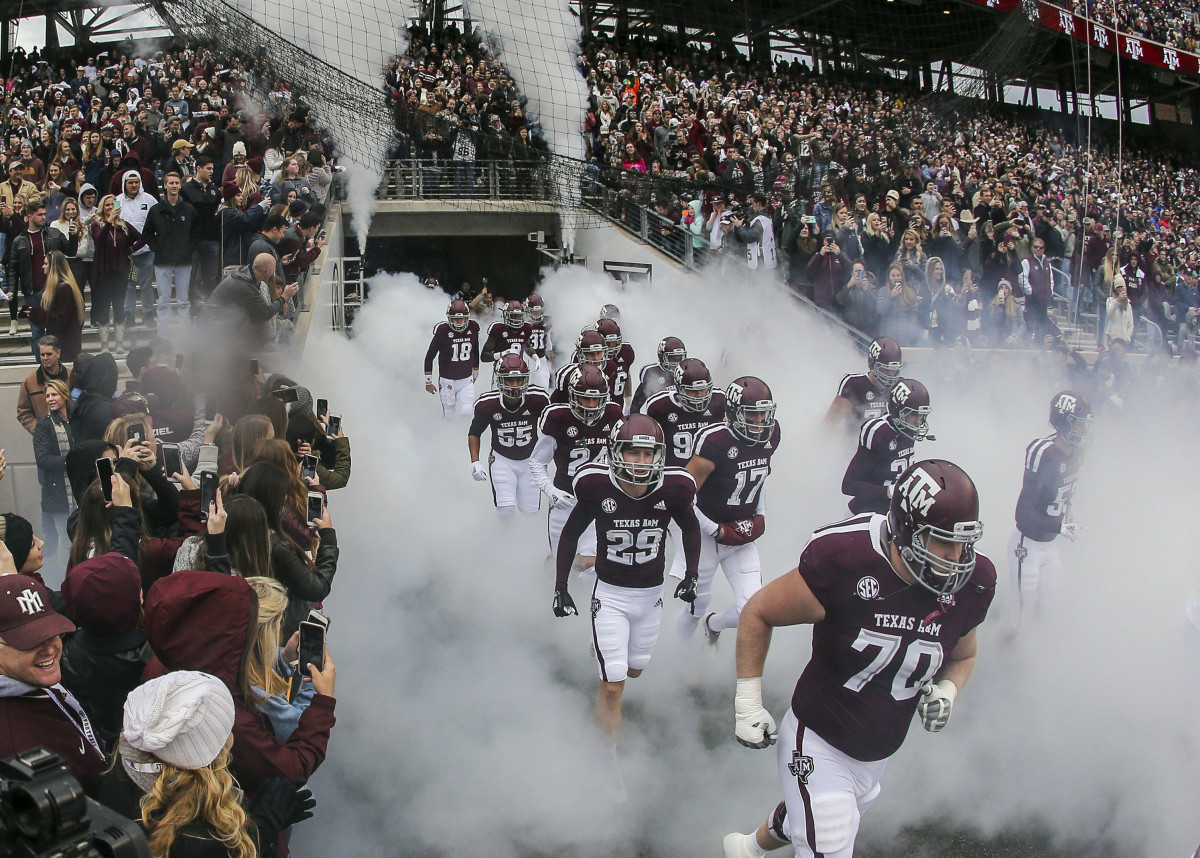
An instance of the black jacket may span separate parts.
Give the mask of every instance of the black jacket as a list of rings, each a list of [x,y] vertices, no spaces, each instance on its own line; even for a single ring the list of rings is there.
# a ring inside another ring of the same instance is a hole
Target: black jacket
[[[197,212],[193,237],[195,241],[218,241],[220,237],[220,228],[217,212],[222,200],[222,194],[217,182],[211,181],[205,186],[192,177],[182,186],[181,195]]]
[[[165,266],[190,265],[195,244],[193,234],[197,219],[196,209],[180,195],[176,205],[171,205],[165,195],[149,212],[142,233],[143,240],[155,253],[155,264]]]
[[[118,372],[115,360],[110,352],[102,352],[89,361],[74,382],[82,392],[77,401],[72,414],[72,422],[75,444],[85,440],[102,439],[105,431],[113,418],[113,396],[117,388]]]
[[[267,300],[253,274],[250,266],[246,265],[235,269],[218,284],[206,304],[203,318],[214,333],[222,337],[224,342],[237,343],[251,349],[259,347],[269,338],[265,326],[283,307],[283,299]]]
[[[285,639],[298,629],[300,622],[308,615],[308,602],[320,602],[328,597],[336,571],[339,551],[336,541],[336,531],[332,528],[323,528],[318,531],[320,543],[316,553],[316,569],[309,567],[293,543],[275,533],[271,537],[271,575],[288,589],[289,605],[284,618],[281,639]]]
[[[22,294],[27,295],[32,294],[33,275],[33,248],[29,231],[23,231],[13,239],[12,244],[8,276],[9,289],[13,291],[19,283]],[[74,257],[78,250],[78,236],[65,237],[56,229],[45,228],[41,231],[46,255],[55,250],[59,250],[69,257]]]
[[[107,636],[94,636],[80,628],[63,644],[62,667],[62,683],[78,700],[89,717],[105,748],[110,750],[114,748],[121,732],[123,708],[127,694],[141,684],[143,671],[152,655],[144,629],[133,629],[123,634]]]

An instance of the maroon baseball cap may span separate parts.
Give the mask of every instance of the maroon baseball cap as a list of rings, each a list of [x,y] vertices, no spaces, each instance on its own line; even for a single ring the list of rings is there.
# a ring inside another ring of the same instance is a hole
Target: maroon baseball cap
[[[8,645],[22,651],[34,650],[51,637],[75,631],[75,625],[68,619],[55,611],[50,603],[49,595],[44,585],[34,577],[22,575],[0,576],[0,638]]]

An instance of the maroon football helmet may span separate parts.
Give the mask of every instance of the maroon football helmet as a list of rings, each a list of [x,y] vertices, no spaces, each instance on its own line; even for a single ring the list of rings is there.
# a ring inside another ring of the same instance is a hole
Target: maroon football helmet
[[[619,325],[614,319],[602,318],[596,323],[596,330],[602,335],[605,346],[606,358],[610,360],[615,358],[622,345],[622,333]]]
[[[666,461],[666,449],[663,431],[657,421],[647,415],[634,413],[616,424],[611,431],[608,445],[611,471],[617,479],[635,485],[654,485],[661,479]],[[625,457],[628,452],[640,449],[652,450],[650,462],[628,462]]]
[[[726,411],[731,431],[738,437],[747,442],[754,444],[767,443],[775,426],[775,405],[770,388],[759,378],[748,376],[743,376],[731,382],[726,391],[727,401]]]
[[[591,364],[597,366],[603,366],[606,361],[607,353],[603,335],[594,329],[583,329],[577,337],[574,362],[582,364]]]
[[[496,363],[495,374],[498,387],[505,398],[516,400],[521,399],[527,391],[530,375],[527,363],[520,354],[513,352],[506,352]]]
[[[455,299],[451,301],[447,311],[447,321],[451,329],[456,332],[461,332],[466,330],[469,322],[469,308],[466,302],[460,299]]]
[[[530,321],[537,322],[543,318],[545,310],[544,301],[542,297],[533,293],[526,299],[525,306],[526,313]]]
[[[580,420],[589,425],[594,424],[602,416],[606,406],[609,392],[608,381],[600,367],[589,364],[581,364],[572,371],[567,385],[570,411]],[[586,405],[583,400],[595,400],[596,405]]]
[[[525,310],[522,302],[514,299],[507,302],[503,315],[505,323],[509,328],[518,329],[524,325],[525,319]]]
[[[868,347],[867,356],[868,373],[879,385],[885,389],[891,388],[899,378],[903,365],[901,348],[895,340],[889,337],[883,336],[874,339]]]
[[[689,411],[702,412],[707,408],[711,400],[713,386],[711,374],[702,360],[695,358],[686,358],[675,367],[674,372],[677,400],[682,408]]]
[[[613,304],[605,304],[602,308],[599,315],[599,319],[610,319],[619,322],[621,314],[619,308]]]
[[[895,380],[888,397],[888,421],[896,431],[915,440],[924,440],[929,433],[928,417],[931,412],[930,399],[927,388],[920,382],[912,379],[899,378]]]
[[[658,345],[657,352],[659,366],[666,372],[673,375],[675,367],[687,358],[687,351],[683,341],[676,337],[669,336],[662,339]]]
[[[978,518],[980,500],[972,479],[959,466],[944,460],[926,460],[913,464],[900,475],[893,487],[888,516],[888,529],[906,568],[920,584],[938,595],[954,594],[970,580],[975,565],[975,544],[982,535],[982,525]],[[931,550],[931,539],[963,545],[961,556],[956,560],[940,557]]]
[[[1058,393],[1052,398],[1049,421],[1052,427],[1073,447],[1085,447],[1090,443],[1093,414],[1089,401],[1083,394],[1069,389]]]

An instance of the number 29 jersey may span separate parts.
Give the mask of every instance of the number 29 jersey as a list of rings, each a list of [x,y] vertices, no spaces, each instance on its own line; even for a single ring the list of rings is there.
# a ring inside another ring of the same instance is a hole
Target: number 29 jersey
[[[939,596],[919,584],[908,584],[893,570],[883,538],[885,516],[865,513],[818,529],[803,550],[797,570],[824,609],[825,618],[813,626],[812,655],[795,688],[791,705],[799,721],[846,755],[863,762],[888,758],[900,747],[907,733],[922,685],[935,675],[961,638],[984,621],[995,591],[996,575],[992,562],[978,554],[972,577],[957,594]]]
[[[765,480],[770,471],[772,457],[779,447],[781,431],[777,421],[768,440],[762,444],[751,444],[735,436],[727,423],[715,424],[701,430],[695,439],[694,454],[713,463],[714,469],[705,480],[697,495],[697,505],[706,517],[717,523],[728,523],[753,517],[757,512]]]

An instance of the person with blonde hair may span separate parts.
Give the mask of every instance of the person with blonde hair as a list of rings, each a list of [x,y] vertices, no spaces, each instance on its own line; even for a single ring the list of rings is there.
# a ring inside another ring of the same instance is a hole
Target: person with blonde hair
[[[41,492],[42,527],[46,543],[45,553],[52,557],[57,554],[60,546],[69,546],[71,541],[67,531],[68,515],[75,507],[73,494],[69,492],[66,474],[66,458],[75,440],[70,426],[69,411],[72,404],[67,383],[58,379],[46,379],[45,397],[49,413],[38,422],[33,434],[33,445]]]
[[[258,625],[249,649],[245,672],[254,705],[267,717],[277,738],[285,743],[297,727],[301,715],[311,702],[316,690],[311,682],[304,682],[295,664],[298,656],[299,632],[293,633],[285,646],[281,646],[282,623],[289,604],[288,589],[273,577],[248,577],[247,581],[258,598]],[[289,692],[292,686],[299,683],[298,690],[293,696]]]
[[[243,804],[243,794],[229,767],[236,708],[231,692],[220,679],[200,671],[180,670],[161,675],[132,690],[125,701],[122,732],[113,765],[102,781],[100,801],[140,822],[146,832],[152,858],[210,858],[256,858],[274,853],[280,830],[311,817],[315,802],[309,790],[279,778],[264,781],[246,808]]]
[[[91,322],[99,330],[101,350],[108,351],[111,337],[112,347],[117,350],[125,348],[125,293],[130,271],[130,256],[143,245],[140,231],[123,220],[114,195],[108,194],[101,199],[91,223],[94,250]]]
[[[45,285],[39,304],[30,308],[29,317],[31,323],[45,329],[46,334],[56,336],[61,344],[62,360],[72,362],[82,349],[82,332],[84,313],[84,300],[70,267],[67,256],[60,250],[52,250],[46,256],[44,264],[46,276]]]

